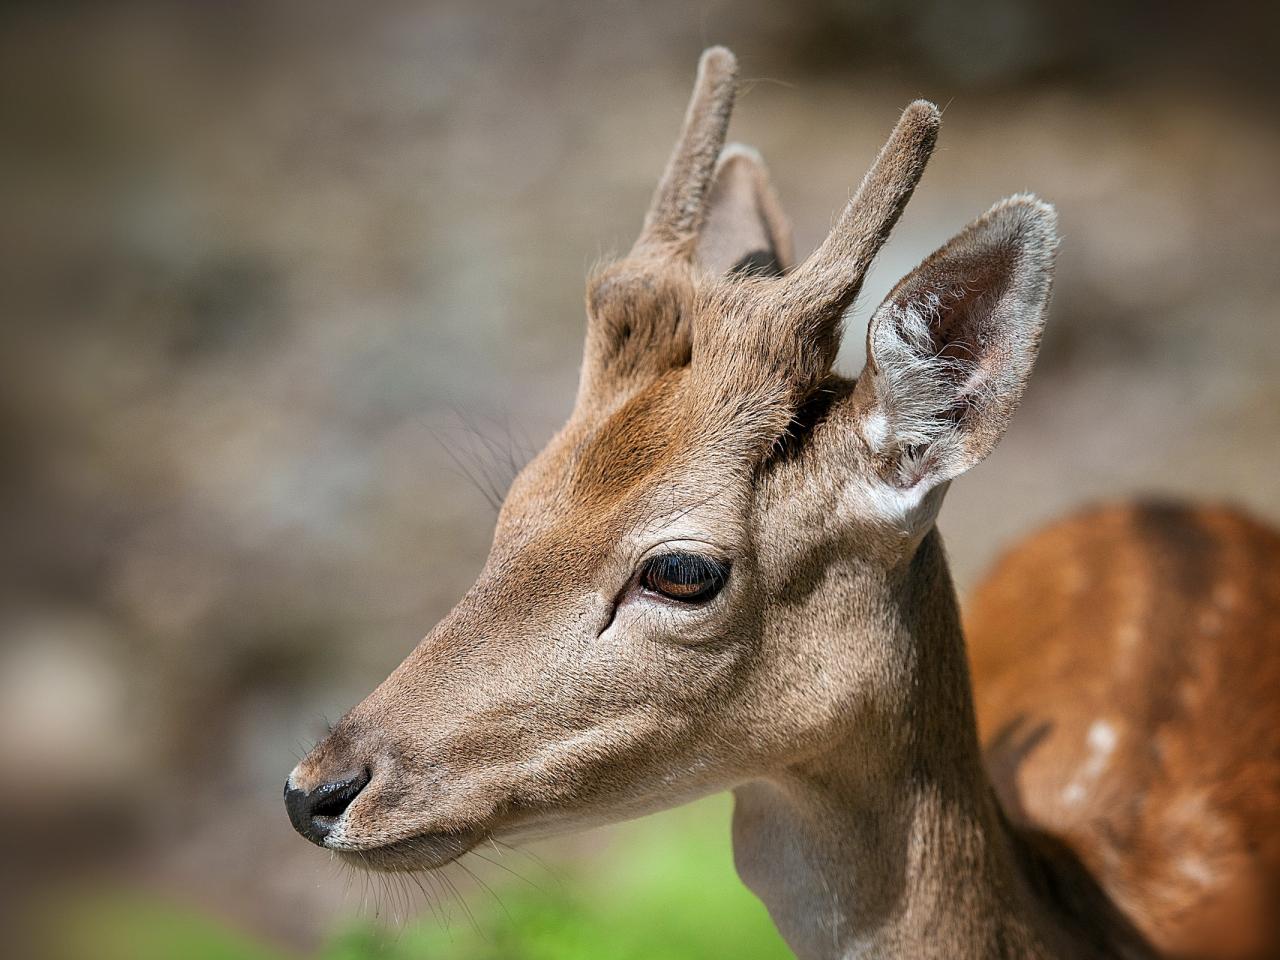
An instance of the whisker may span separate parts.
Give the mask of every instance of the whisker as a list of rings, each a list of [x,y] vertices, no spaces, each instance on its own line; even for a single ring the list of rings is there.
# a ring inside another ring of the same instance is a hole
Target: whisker
[[[478,876],[475,872],[471,870],[459,859],[456,863],[472,880],[475,883],[485,890],[496,901],[509,921],[514,919],[506,905],[490,885]]]
[[[471,458],[474,473],[468,472],[472,479],[492,501],[496,500],[499,508],[513,480],[524,465],[516,459],[514,439],[511,434],[509,421],[504,425],[492,418],[487,418],[491,427],[505,438],[505,444],[477,426],[468,413],[455,407],[453,412],[467,439],[467,450]],[[522,451],[523,459],[527,462],[528,454]]]
[[[443,919],[443,926],[452,943],[454,935],[451,916],[448,910],[448,900],[446,890],[434,870],[424,876],[431,881],[431,885],[441,906],[441,912]]]
[[[540,892],[546,893],[546,891],[529,878],[503,863],[491,859],[474,850],[470,853],[484,862],[504,871],[514,877],[528,884]]]
[[[369,894],[372,882],[370,874],[367,867],[361,872],[362,880],[361,905],[360,912],[362,916],[369,916],[368,906]],[[363,853],[361,853],[361,860],[366,859]]]
[[[453,898],[458,904],[464,912],[476,933],[483,936],[483,933],[473,913],[458,889],[449,877],[441,870],[439,874],[441,880],[451,892]]]
[[[557,886],[564,887],[563,877],[543,859],[526,848],[514,846],[492,836],[490,839],[492,843],[513,853],[522,855],[542,869]]]
[[[463,476],[467,480],[477,489],[496,512],[501,509],[501,502],[488,484],[480,479],[461,459],[451,446],[440,437],[436,438],[440,440],[441,446]]]
[[[419,873],[415,872],[407,875],[418,889],[422,895],[423,899],[431,912],[433,920],[439,925],[442,925],[442,917],[433,898],[424,885],[423,878]]]
[[[344,877],[344,883],[342,895],[342,899],[345,903],[349,899],[356,872],[354,867],[348,862],[336,858],[336,853],[331,856],[331,862],[337,862]]]
[[[404,874],[393,874],[389,885],[393,888],[395,902],[393,907],[400,911],[399,916],[393,916],[397,930],[401,930],[407,920],[410,909],[407,887],[404,881]]]

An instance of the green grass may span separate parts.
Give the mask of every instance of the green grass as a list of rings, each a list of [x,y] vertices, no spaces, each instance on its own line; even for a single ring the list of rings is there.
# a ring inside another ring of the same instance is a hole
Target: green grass
[[[604,837],[605,853],[576,867],[557,867],[555,880],[511,854],[505,860],[537,882],[537,886],[508,879],[494,897],[479,890],[466,896],[471,917],[455,906],[446,925],[432,919],[429,913],[400,931],[358,920],[335,934],[315,960],[704,960],[731,956],[737,960],[788,960],[790,956],[761,906],[741,885],[732,869],[726,796],[619,827]],[[57,960],[284,960],[284,955],[190,912],[154,902],[115,898],[77,906],[60,926]],[[503,874],[489,869],[485,875],[490,884]]]

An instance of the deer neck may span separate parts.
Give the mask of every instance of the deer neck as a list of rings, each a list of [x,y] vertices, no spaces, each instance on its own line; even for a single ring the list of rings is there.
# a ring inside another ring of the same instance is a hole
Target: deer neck
[[[1096,937],[1080,937],[1041,892],[1042,864],[1005,822],[982,766],[958,607],[938,533],[926,535],[908,569],[893,579],[888,628],[905,657],[906,699],[892,715],[908,720],[886,725],[885,738],[894,756],[867,758],[864,739],[836,744],[822,756],[736,789],[733,832],[736,865],[743,880],[764,902],[785,939],[802,960],[866,957],[1084,957],[1108,954],[1088,946]]]

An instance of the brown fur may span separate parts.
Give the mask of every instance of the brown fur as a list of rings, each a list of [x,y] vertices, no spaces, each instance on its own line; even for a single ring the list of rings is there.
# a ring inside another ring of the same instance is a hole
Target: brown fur
[[[293,770],[288,788],[294,801],[367,771],[319,842],[362,865],[397,870],[438,868],[490,836],[512,841],[635,816],[725,788],[735,792],[734,844],[738,867],[800,957],[1145,957],[1148,945],[1106,892],[1151,930],[1108,873],[1095,881],[1091,851],[1005,818],[983,767],[959,613],[934,520],[949,482],[981,460],[998,442],[1024,391],[1047,311],[1056,237],[1053,209],[1029,196],[996,204],[902,281],[870,320],[867,367],[855,383],[831,374],[844,312],[920,177],[936,138],[940,114],[927,102],[910,105],[826,242],[792,270],[788,229],[759,158],[740,147],[720,157],[735,84],[733,56],[719,47],[704,54],[685,124],[634,249],[590,280],[581,389],[568,423],[515,481],[500,515],[490,558],[473,588],[406,660]],[[647,559],[674,550],[702,553],[732,565],[722,590],[704,604],[679,604],[644,589],[639,572]],[[1150,579],[1153,568],[1145,554],[1126,575]]]
[[[1280,954],[1280,728],[1273,709],[1280,676],[1280,535],[1229,509],[1152,503],[1104,507],[1060,522],[1021,544],[1003,559],[974,597],[968,620],[982,731],[994,740],[989,759],[1006,808],[1022,823],[1049,830],[1067,842],[1152,942],[1173,957],[1262,957]]]

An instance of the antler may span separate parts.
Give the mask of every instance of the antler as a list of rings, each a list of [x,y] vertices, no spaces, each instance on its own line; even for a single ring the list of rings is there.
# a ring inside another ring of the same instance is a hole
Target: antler
[[[635,245],[637,250],[658,247],[686,248],[681,253],[691,254],[697,232],[704,218],[706,201],[714,176],[717,161],[723,146],[736,91],[737,61],[726,47],[709,47],[701,56],[694,88],[681,132],[652,200],[642,231]]]
[[[785,404],[799,403],[829,372],[839,349],[842,315],[855,299],[870,266],[902,212],[920,178],[936,142],[941,115],[933,104],[920,100],[909,105],[823,245],[791,273],[778,279],[725,278],[716,282],[717,306],[699,313],[694,337],[693,362],[719,369],[708,379],[731,392],[749,386],[781,388]]]
[[[687,308],[695,293],[692,260],[725,137],[735,93],[737,63],[732,53],[724,47],[711,47],[702,54],[684,123],[631,254],[596,272],[587,285],[588,327],[578,401],[580,407],[607,406],[611,399],[689,360],[691,335]]]
[[[940,116],[936,106],[922,100],[909,105],[830,235],[813,255],[791,274],[777,279],[714,277],[692,267],[699,233],[703,225],[735,95],[737,66],[733,54],[721,46],[704,51],[682,128],[630,256],[599,271],[588,285],[588,333],[578,404],[599,408],[668,370],[690,362],[706,367],[708,381],[725,394],[759,387],[793,405],[829,372],[839,346],[841,317],[857,295],[867,271],[912,194],[936,142]]]
[[[814,380],[825,374],[834,360],[839,346],[841,317],[858,295],[868,269],[899,218],[922,175],[936,143],[941,117],[936,105],[920,99],[908,106],[831,233],[817,250],[791,274],[778,281],[787,320],[811,353],[803,362]]]

